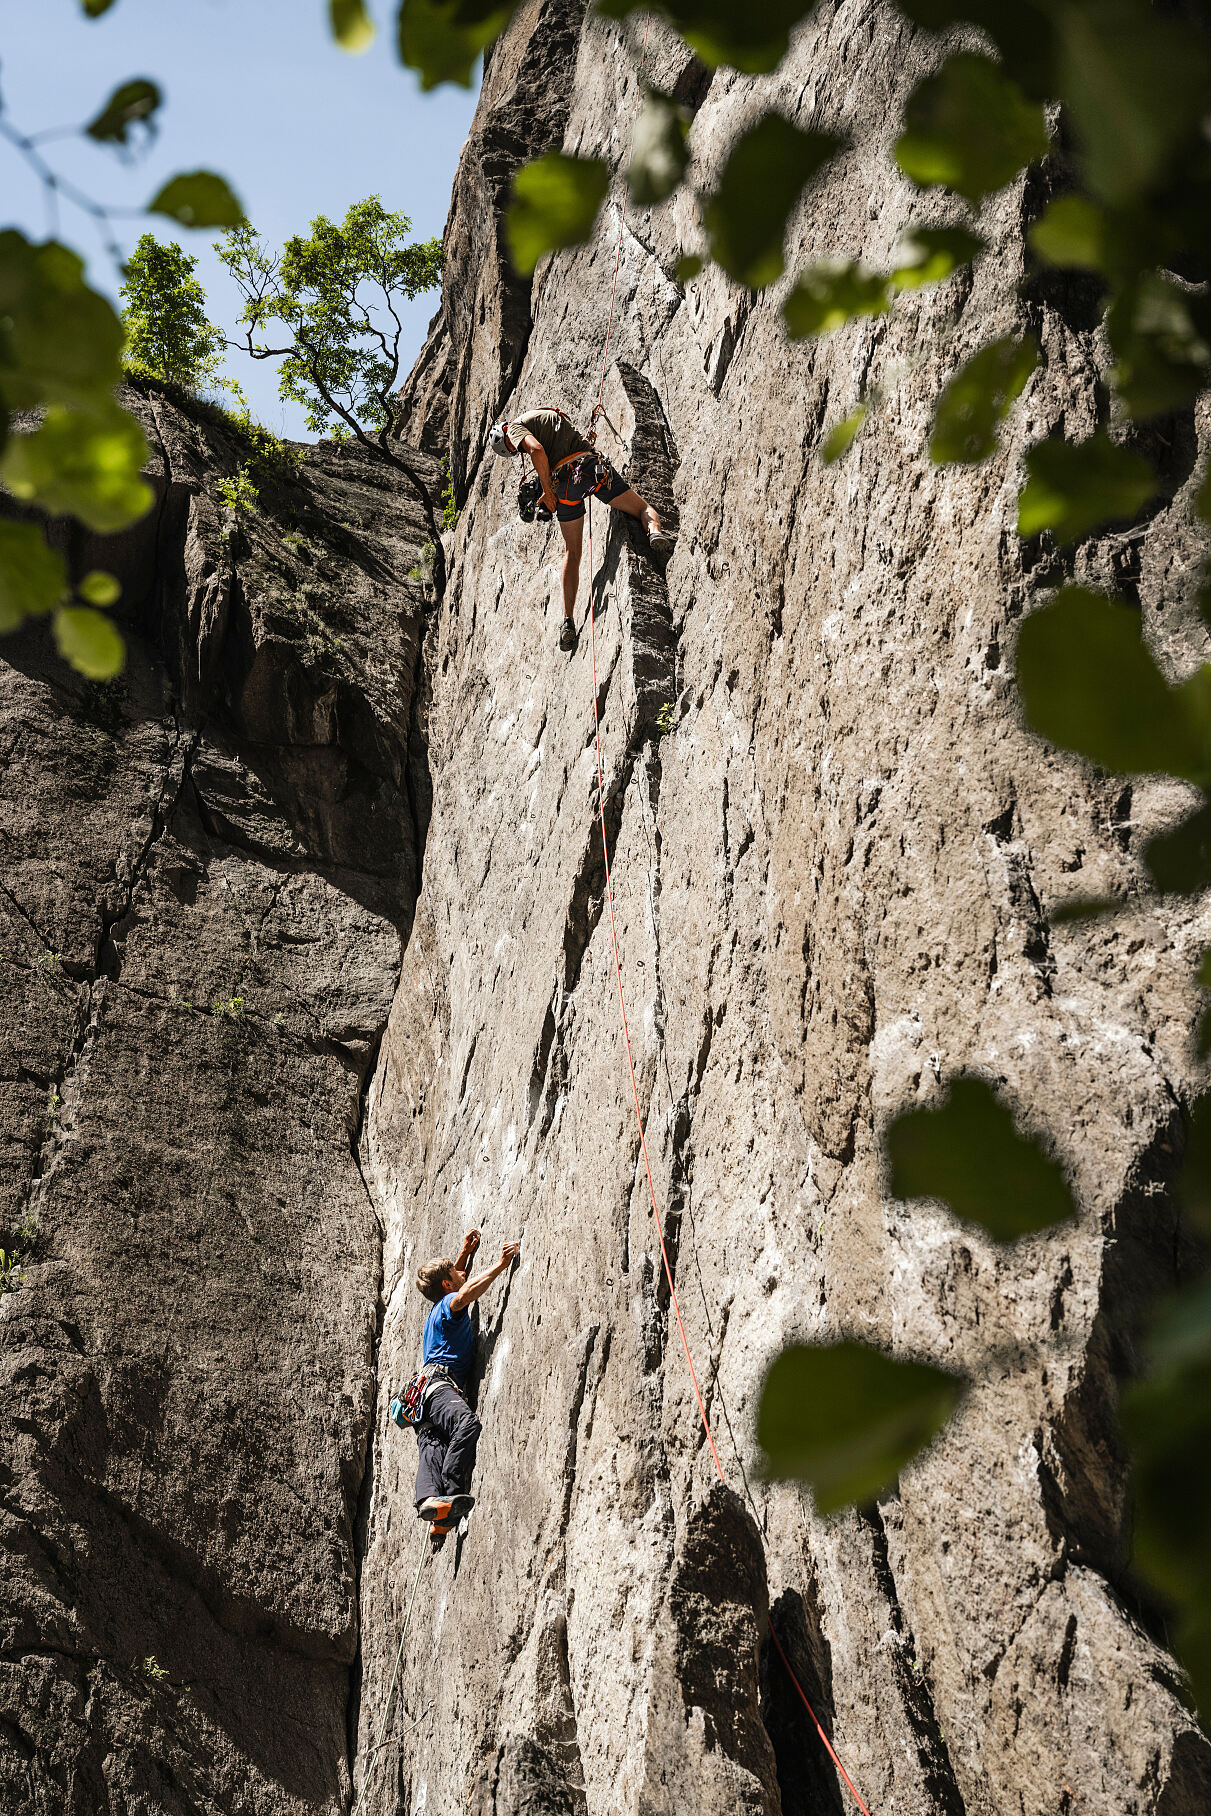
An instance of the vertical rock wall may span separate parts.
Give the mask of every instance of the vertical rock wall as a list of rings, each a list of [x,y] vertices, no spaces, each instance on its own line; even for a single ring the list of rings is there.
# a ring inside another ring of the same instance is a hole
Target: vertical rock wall
[[[572,44],[526,14],[495,54],[453,206],[443,308],[404,406],[409,438],[448,446],[467,489],[437,628],[430,752],[435,798],[416,922],[368,1102],[363,1155],[386,1229],[379,1413],[366,1518],[358,1776],[372,1812],[838,1812],[847,1800],[764,1635],[767,1612],[871,1811],[1015,1816],[1196,1811],[1208,1802],[1208,1752],[1124,1578],[1124,1474],[1112,1386],[1143,1296],[1173,1274],[1177,1217],[1167,1190],[1193,1073],[1191,971],[1208,933],[1204,911],[1141,900],[1110,921],[1061,924],[1052,911],[1071,895],[1139,895],[1138,843],[1188,805],[1177,785],[1100,777],[1022,732],[1010,676],[1015,622],[1069,570],[1133,596],[1175,670],[1199,656],[1187,495],[1198,449],[1193,421],[1162,425],[1165,499],[1146,521],[1059,560],[1013,531],[1022,448],[1061,423],[1078,436],[1103,419],[1103,349],[1081,290],[1024,276],[1024,229],[1052,177],[996,198],[981,223],[990,247],[972,271],[815,343],[787,345],[773,294],[746,297],[712,270],[682,289],[674,269],[697,232],[686,200],[628,216],[606,390],[606,450],[681,527],[667,576],[618,517],[596,513],[596,672],[617,925],[641,1101],[686,1324],[735,1496],[715,1487],[663,1286],[634,1125],[603,897],[588,626],[571,661],[556,650],[558,534],[516,521],[513,473],[481,453],[491,417],[550,399],[584,421],[596,392],[620,214],[616,188],[588,248],[544,263],[522,299],[476,176],[481,147],[534,93],[571,94],[564,148],[619,162],[638,98],[637,39],[591,19]],[[944,221],[953,205],[901,182],[889,156],[903,98],[941,49],[871,0],[822,7],[773,78],[710,77],[653,24],[648,75],[694,105],[694,176],[705,187],[732,137],[762,105],[848,136],[853,147],[800,208],[788,261],[855,254],[884,267],[910,220]],[[802,1494],[759,1485],[752,1422],[764,1367],[787,1339],[846,1333],[985,1375],[954,1428],[875,1515],[821,1523]],[[880,1168],[882,1123],[965,1067],[997,1079],[1069,1166],[1082,1210],[1077,1223],[1004,1252],[927,1207],[890,1202]],[[413,1441],[384,1425],[388,1392],[414,1368],[423,1311],[412,1274],[476,1223],[487,1255],[521,1234],[522,1266],[480,1303],[478,1504],[466,1535],[427,1569],[388,1710],[399,1627],[418,1558]],[[985,340],[1029,324],[1045,354],[992,462],[972,470],[932,467],[926,441],[939,384]],[[817,449],[867,383],[880,401],[849,456],[825,469]],[[522,355],[489,332],[509,305],[528,326]]]
[[[161,399],[133,397],[155,450],[156,511],[118,545],[68,546],[76,568],[111,566],[125,581],[129,662],[119,683],[85,685],[56,658],[44,626],[5,640],[0,663],[0,989],[0,1073],[4,1150],[1,1246],[29,1250],[20,1289],[0,1295],[0,1574],[0,1805],[14,1816],[189,1811],[336,1812],[349,1807],[347,1708],[358,1630],[355,1517],[371,1414],[381,1237],[356,1157],[364,1088],[388,1013],[415,899],[428,810],[422,663],[425,587],[407,574],[421,559],[427,520],[384,470],[352,451],[317,450],[299,482],[262,484],[262,510],[238,523],[221,511],[216,489],[242,452],[218,422],[194,421]]]
[[[594,513],[595,634],[570,661],[556,649],[558,535],[516,521],[513,472],[482,456],[486,424],[515,405],[556,400],[583,419],[596,395],[620,216],[615,192],[589,245],[521,283],[507,270],[499,218],[513,168],[554,143],[619,162],[640,92],[635,41],[567,0],[533,0],[494,52],[452,204],[444,300],[402,404],[412,463],[435,496],[444,452],[466,503],[433,598],[430,500],[354,450],[320,448],[240,523],[218,501],[242,451],[219,422],[144,397],[158,508],[117,547],[69,546],[76,567],[117,566],[126,582],[132,660],[116,689],[73,680],[35,629],[0,647],[1,1246],[29,1249],[21,1290],[0,1295],[0,1802],[42,1816],[297,1816],[360,1809],[378,1816],[839,1815],[849,1801],[768,1639],[770,1623],[874,1816],[1194,1816],[1211,1805],[1208,1752],[1148,1612],[1130,1602],[1114,1386],[1143,1296],[1172,1277],[1182,1244],[1169,1184],[1196,1075],[1188,1038],[1206,911],[1140,896],[1139,842],[1188,807],[1181,788],[1098,776],[1022,733],[1010,676],[1016,621],[1069,571],[1132,597],[1175,674],[1201,655],[1188,496],[1200,445],[1192,419],[1155,430],[1166,494],[1147,519],[1061,559],[1013,534],[1022,448],[1061,422],[1076,434],[1102,420],[1104,352],[1083,290],[1024,274],[1024,227],[1054,179],[1047,170],[985,210],[988,251],[971,272],[814,344],[786,345],[774,293],[753,299],[711,271],[682,288],[675,267],[698,231],[686,200],[627,219],[605,393],[607,451],[681,531],[667,574],[619,517]],[[949,218],[895,177],[888,154],[903,96],[941,52],[872,0],[822,6],[773,78],[709,75],[653,23],[647,73],[694,109],[694,178],[705,187],[734,134],[764,105],[848,135],[853,149],[802,204],[788,262],[856,252],[882,266],[908,221]],[[764,1367],[787,1340],[846,1332],[985,1375],[956,1425],[873,1514],[822,1522],[798,1490],[761,1485],[752,1424]],[[1008,1253],[883,1189],[881,1126],[965,1066],[999,1080],[1071,1169],[1081,1217]],[[485,1427],[470,1528],[423,1570],[410,1632],[399,1633],[424,1541],[412,1504],[414,1442],[386,1422],[389,1393],[414,1369],[423,1310],[412,1275],[476,1223],[491,1253],[520,1233],[523,1263],[482,1301],[475,1391]],[[994,461],[972,471],[933,468],[925,445],[938,386],[975,346],[1029,322],[1045,352]],[[660,1273],[618,1016],[597,809],[594,702],[601,713],[606,829],[639,1095],[685,1324],[731,1488],[715,1484]],[[825,469],[818,445],[871,382],[879,404],[847,457]],[[1065,924],[1058,903],[1113,891],[1128,903],[1114,919]]]

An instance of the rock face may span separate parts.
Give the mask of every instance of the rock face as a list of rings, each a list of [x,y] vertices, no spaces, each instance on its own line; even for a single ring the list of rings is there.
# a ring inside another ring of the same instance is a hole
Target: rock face
[[[356,1157],[363,1102],[411,923],[428,814],[422,645],[424,516],[391,474],[354,452],[317,451],[299,482],[262,485],[263,513],[225,527],[216,489],[241,452],[218,426],[194,423],[161,399],[134,398],[155,449],[156,510],[121,546],[72,548],[77,565],[115,567],[125,579],[130,659],[120,684],[85,685],[63,668],[41,629],[5,642],[0,703],[6,757],[2,815],[4,1246],[32,1248],[21,1290],[0,1297],[4,1390],[0,1803],[10,1812],[340,1810],[348,1802],[347,1696],[358,1631],[355,1519],[370,1417],[382,1239]]]
[[[1188,1039],[1206,910],[1141,898],[1140,841],[1187,810],[1186,790],[1099,776],[1021,730],[1010,674],[1015,623],[1069,572],[1133,597],[1174,673],[1200,657],[1189,505],[1197,425],[1163,424],[1164,500],[1145,521],[1061,559],[1013,534],[1022,449],[1059,423],[1078,435],[1101,420],[1104,353],[1080,287],[1018,282],[1046,176],[988,206],[975,270],[818,342],[788,347],[772,294],[674,276],[697,231],[684,199],[625,224],[602,445],[681,532],[666,574],[619,515],[594,510],[595,625],[571,660],[556,649],[558,534],[516,520],[513,472],[482,453],[495,414],[553,400],[584,421],[598,390],[620,214],[616,192],[588,245],[521,284],[506,268],[499,217],[512,168],[552,144],[620,160],[638,95],[638,39],[562,0],[534,0],[493,53],[452,204],[444,301],[400,407],[412,464],[437,494],[442,453],[465,500],[438,600],[426,578],[432,515],[398,473],[352,450],[319,449],[235,525],[216,492],[241,455],[222,428],[145,397],[159,507],[118,549],[72,548],[78,564],[120,566],[135,624],[121,687],[84,688],[32,632],[2,647],[5,1235],[37,1223],[21,1289],[0,1296],[4,1384],[0,1775],[4,1809],[37,1812],[365,1812],[436,1816],[816,1816],[853,1807],[769,1638],[770,1626],[873,1816],[1194,1816],[1211,1805],[1211,1759],[1148,1610],[1131,1602],[1114,1389],[1144,1296],[1171,1279],[1183,1247],[1169,1185],[1198,1071]],[[941,51],[879,4],[822,6],[775,77],[710,76],[653,22],[645,74],[691,106],[698,185],[759,106],[848,135],[852,148],[800,209],[787,261],[856,253],[884,265],[907,223],[945,213],[896,177],[888,155],[904,94]],[[822,1521],[797,1489],[761,1485],[752,1425],[764,1369],[787,1340],[853,1334],[980,1376],[957,1422],[875,1513]],[[881,1129],[963,1068],[997,1079],[1069,1167],[1080,1219],[1009,1251],[885,1190]],[[415,1368],[423,1310],[412,1276],[475,1224],[486,1256],[520,1234],[522,1263],[480,1302],[475,1394],[484,1426],[470,1527],[431,1561],[412,1506],[415,1442],[387,1422],[388,1399]],[[1045,354],[990,464],[935,469],[926,448],[936,390],[971,350],[1029,320]],[[715,1481],[661,1274],[619,1014],[599,826],[595,702],[616,929],[639,1100],[683,1319],[729,1486]],[[819,443],[872,381],[879,403],[845,459],[825,468]],[[1108,920],[1057,921],[1064,899],[1113,893],[1128,905]]]

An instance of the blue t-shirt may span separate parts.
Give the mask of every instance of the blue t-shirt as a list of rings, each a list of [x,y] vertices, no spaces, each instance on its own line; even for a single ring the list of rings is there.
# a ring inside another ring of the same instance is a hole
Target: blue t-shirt
[[[427,1317],[424,1330],[422,1351],[423,1365],[439,1363],[448,1368],[460,1386],[465,1386],[470,1367],[474,1341],[474,1332],[469,1311],[454,1312],[451,1308],[452,1295],[448,1294],[435,1305]]]

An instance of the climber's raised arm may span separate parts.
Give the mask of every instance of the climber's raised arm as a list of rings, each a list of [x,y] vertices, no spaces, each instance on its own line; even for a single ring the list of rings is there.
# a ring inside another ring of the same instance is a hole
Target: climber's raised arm
[[[470,1264],[471,1260],[479,1245],[480,1239],[480,1232],[473,1227],[465,1235],[456,1261],[454,1265],[460,1272],[465,1274]]]
[[[484,1293],[489,1285],[512,1265],[519,1255],[520,1243],[508,1243],[503,1248],[498,1262],[458,1288],[450,1298],[450,1311],[455,1314],[466,1311],[470,1305]]]

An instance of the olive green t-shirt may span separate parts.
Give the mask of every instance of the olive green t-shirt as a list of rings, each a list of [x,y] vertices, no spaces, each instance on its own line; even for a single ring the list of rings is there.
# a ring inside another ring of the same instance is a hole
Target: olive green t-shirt
[[[552,468],[568,455],[588,450],[589,444],[585,436],[554,409],[541,408],[510,419],[508,424],[511,439],[517,446],[520,433],[530,433],[541,444]]]

